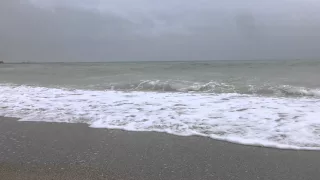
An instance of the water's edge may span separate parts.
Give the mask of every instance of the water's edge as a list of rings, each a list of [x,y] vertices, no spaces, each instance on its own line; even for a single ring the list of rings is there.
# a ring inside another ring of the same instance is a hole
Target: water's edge
[[[84,90],[72,90],[24,86],[14,86],[0,85],[0,116],[19,117],[21,121],[36,121],[78,123],[85,123],[94,128],[120,129],[130,131],[151,131],[162,132],[182,136],[198,135],[241,144],[287,149],[320,150],[319,125],[318,120],[320,109],[320,100],[311,98],[260,97],[251,95],[230,94],[167,93],[145,92],[94,91]]]

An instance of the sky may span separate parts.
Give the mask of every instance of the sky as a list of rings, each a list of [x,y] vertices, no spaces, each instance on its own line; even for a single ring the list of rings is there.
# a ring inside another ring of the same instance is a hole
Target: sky
[[[121,61],[141,61],[212,60],[244,60],[277,59],[315,59],[320,58],[320,10],[320,1],[316,0],[225,0],[221,1],[203,0],[0,0],[0,59],[9,62],[34,61],[40,62]]]

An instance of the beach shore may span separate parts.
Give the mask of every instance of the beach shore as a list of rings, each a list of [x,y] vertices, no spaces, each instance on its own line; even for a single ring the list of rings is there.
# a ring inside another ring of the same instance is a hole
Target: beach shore
[[[87,180],[92,179],[151,180],[250,180],[260,179],[269,180],[320,180],[320,151],[295,151],[239,145],[197,136],[185,137],[174,136],[163,133],[147,132],[130,132],[118,130],[88,128],[87,124],[76,124],[33,122],[18,122],[17,119],[0,117],[0,172],[1,180],[12,180],[17,179],[26,180],[67,179]]]

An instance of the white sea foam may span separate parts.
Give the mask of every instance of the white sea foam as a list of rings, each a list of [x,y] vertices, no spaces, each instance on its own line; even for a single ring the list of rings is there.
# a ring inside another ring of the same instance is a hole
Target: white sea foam
[[[111,128],[135,131],[155,131],[184,136],[194,135],[207,136],[212,138],[250,145],[259,145],[279,148],[320,150],[320,100],[315,98],[308,98],[262,97],[250,95],[230,94],[213,94],[179,93],[133,92],[107,91],[72,90],[37,87],[20,86],[0,85],[0,116],[22,117],[21,121],[44,121],[51,122],[86,123],[93,128]]]

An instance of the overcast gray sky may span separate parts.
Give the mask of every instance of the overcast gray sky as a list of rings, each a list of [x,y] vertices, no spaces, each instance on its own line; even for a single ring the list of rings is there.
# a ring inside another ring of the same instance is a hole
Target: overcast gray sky
[[[167,60],[223,60],[246,59],[301,59],[320,58],[320,2],[316,0],[225,0],[221,1],[205,0],[0,0],[0,58],[6,62],[21,61],[126,61],[148,60],[152,61]]]

